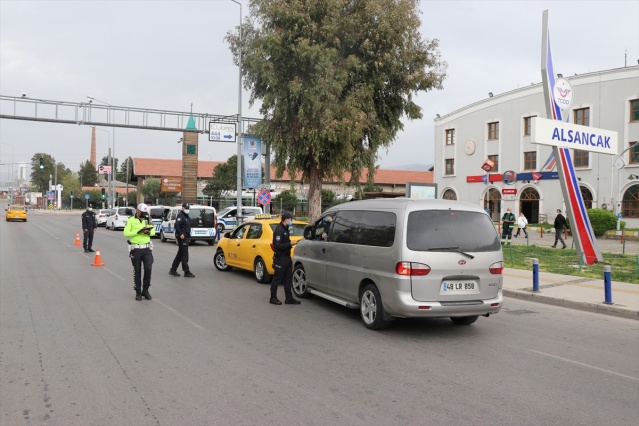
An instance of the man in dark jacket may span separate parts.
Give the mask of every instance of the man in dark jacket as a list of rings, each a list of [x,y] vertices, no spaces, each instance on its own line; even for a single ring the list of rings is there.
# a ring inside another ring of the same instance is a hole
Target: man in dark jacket
[[[284,283],[285,299],[285,304],[300,304],[301,302],[294,298],[292,292],[292,280],[293,272],[291,254],[291,250],[298,242],[291,242],[289,235],[288,228],[293,221],[293,217],[290,212],[286,211],[281,214],[281,221],[274,231],[272,243],[275,251],[274,260],[274,276],[271,285],[271,295],[269,303],[276,305],[282,305],[281,301],[277,297],[277,290],[280,283]]]
[[[504,244],[507,238],[509,245],[512,238],[512,228],[517,220],[509,207],[506,212],[502,218],[502,244]]]
[[[556,248],[557,242],[560,241],[563,245],[562,249],[566,249],[566,245],[564,241],[562,236],[563,230],[566,225],[566,221],[565,217],[561,214],[561,210],[559,208],[557,211],[557,215],[554,221],[555,236],[555,240],[553,246],[551,247]]]
[[[93,252],[92,245],[94,233],[97,228],[97,221],[94,214],[92,210],[92,206],[90,203],[87,207],[86,211],[82,213],[82,227],[84,235],[83,242],[84,253]]]
[[[188,263],[189,257],[188,251],[191,232],[191,226],[188,214],[190,207],[189,203],[182,203],[182,209],[178,214],[174,225],[176,242],[178,245],[178,250],[171,267],[169,274],[173,276],[181,276],[177,271],[178,266],[182,263],[182,269],[184,272],[184,277],[193,278],[196,276],[190,272]]]

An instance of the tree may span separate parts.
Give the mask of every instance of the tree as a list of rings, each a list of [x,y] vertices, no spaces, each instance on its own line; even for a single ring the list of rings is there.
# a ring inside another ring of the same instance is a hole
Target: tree
[[[94,164],[89,160],[85,160],[87,161],[80,165],[79,176],[80,184],[85,187],[92,187],[98,182],[99,178],[98,173]]]
[[[336,198],[336,194],[332,191],[327,189],[322,189],[321,194],[321,200],[322,210],[326,209],[334,205],[335,203]]]
[[[223,192],[229,191],[237,189],[237,155],[233,155],[228,159],[226,163],[219,164],[214,168],[213,177],[209,179],[203,191],[204,194],[214,198],[215,199],[219,199]]]
[[[160,187],[161,189],[161,183],[160,179],[154,178],[149,178],[144,181],[142,188],[142,193],[145,199],[152,199],[153,203],[160,198],[161,194]]]
[[[49,184],[50,176],[54,176],[55,160],[51,155],[43,153],[35,153],[31,159],[31,182],[32,184],[38,192],[49,191]],[[41,158],[44,167],[40,170],[40,162]]]
[[[250,104],[261,98],[260,112],[267,118],[253,127],[254,131],[270,143],[275,154],[274,163],[280,178],[286,168],[291,176],[302,171],[304,180],[309,182],[309,220],[313,221],[321,212],[321,188],[323,179],[342,176],[348,170],[352,175],[352,182],[358,183],[364,166],[373,174],[378,150],[391,145],[398,131],[404,127],[400,119],[403,115],[410,119],[421,119],[421,108],[412,100],[415,93],[441,87],[447,64],[440,60],[437,40],[423,40],[419,31],[418,0],[358,0],[346,2],[339,0],[316,0],[278,1],[250,0],[250,14],[241,27],[242,34],[229,32],[226,37],[237,65],[241,51],[245,87],[251,91]]]
[[[281,192],[273,199],[273,203],[276,207],[280,207],[280,211],[289,211],[293,212],[296,208],[298,199],[294,191],[292,190],[286,190]]]
[[[118,176],[123,177],[122,181],[126,182],[127,180],[127,164],[128,166],[128,180],[131,184],[132,183],[134,182],[133,165],[133,159],[129,156],[122,164],[118,173]]]

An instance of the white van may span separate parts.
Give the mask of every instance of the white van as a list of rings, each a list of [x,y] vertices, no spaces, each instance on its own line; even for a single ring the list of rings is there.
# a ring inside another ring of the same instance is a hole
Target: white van
[[[161,205],[156,206],[149,206],[149,213],[150,221],[155,225],[155,229],[156,237],[160,236],[162,222],[165,215],[169,208]]]
[[[503,256],[499,237],[488,215],[478,205],[457,201],[398,198],[356,201],[340,204],[329,209],[311,226],[307,227],[294,253],[293,290],[298,297],[319,296],[353,309],[359,309],[365,327],[373,329],[385,328],[395,317],[449,317],[454,324],[469,325],[476,321],[478,317],[498,313],[502,305]]]
[[[234,230],[238,225],[236,215],[237,217],[237,206],[230,206],[220,211],[218,215],[217,225],[221,235],[226,231]],[[263,213],[262,208],[258,207],[242,206],[242,219],[240,223],[255,219],[255,216]]]
[[[213,245],[216,240],[216,231],[217,217],[215,208],[207,206],[197,205],[191,205],[188,214],[191,226],[191,241],[206,241],[209,245]],[[175,222],[177,215],[183,208],[177,206],[166,209],[164,217],[161,225],[160,234],[160,241],[165,242],[169,239],[175,240]]]

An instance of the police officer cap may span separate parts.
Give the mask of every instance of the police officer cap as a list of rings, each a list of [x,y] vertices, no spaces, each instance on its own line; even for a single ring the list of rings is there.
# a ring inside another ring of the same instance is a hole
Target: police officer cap
[[[290,219],[294,218],[293,217],[292,213],[288,211],[284,211],[281,216],[282,218],[282,220]]]
[[[89,208],[92,208],[92,204],[90,202],[88,205]]]
[[[182,206],[182,208],[187,209],[191,208],[190,207],[189,203],[183,203]]]
[[[149,209],[148,210],[148,205],[144,203],[140,203],[137,207],[137,211],[138,210],[143,213],[148,213]]]

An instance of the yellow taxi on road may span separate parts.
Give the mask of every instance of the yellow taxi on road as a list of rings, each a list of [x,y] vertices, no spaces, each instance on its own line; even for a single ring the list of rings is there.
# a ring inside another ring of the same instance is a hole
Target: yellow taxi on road
[[[20,206],[16,205],[14,206],[9,206],[6,210],[6,221],[15,220],[21,220],[25,222],[27,221],[27,211],[25,206]]]
[[[273,238],[273,232],[281,220],[280,215],[261,214],[256,216],[254,220],[247,221],[231,232],[226,233],[218,243],[213,261],[216,268],[221,271],[226,271],[235,268],[253,271],[256,280],[260,283],[269,283],[274,273],[273,265],[273,257],[274,253],[271,245]],[[289,229],[289,235],[292,242],[302,239],[304,228],[309,225],[304,222],[294,220]],[[293,257],[293,248],[290,253]]]

